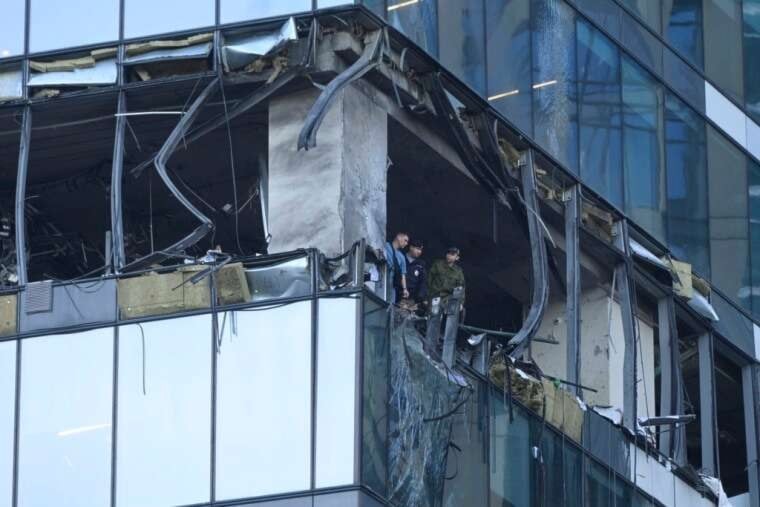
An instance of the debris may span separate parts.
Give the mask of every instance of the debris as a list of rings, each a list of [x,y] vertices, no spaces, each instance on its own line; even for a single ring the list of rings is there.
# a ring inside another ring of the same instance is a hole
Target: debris
[[[155,40],[127,45],[125,54],[129,57],[139,55],[160,49],[182,48],[213,41],[213,33],[205,33],[191,36],[185,39],[171,40]]]
[[[723,488],[722,483],[719,478],[699,474],[702,480],[715,495],[718,499],[718,507],[733,507],[727,496]]]
[[[686,304],[700,314],[713,322],[719,322],[719,317],[710,303],[699,291],[695,291],[691,300],[690,298]]]
[[[277,30],[266,33],[259,33],[228,38],[221,51],[222,62],[225,72],[229,72],[243,68],[248,72],[251,64],[282,49],[287,43],[298,39],[295,21],[292,16]]]
[[[604,417],[612,422],[615,426],[621,426],[623,421],[623,415],[622,410],[616,407],[606,406],[594,406],[593,411]]]

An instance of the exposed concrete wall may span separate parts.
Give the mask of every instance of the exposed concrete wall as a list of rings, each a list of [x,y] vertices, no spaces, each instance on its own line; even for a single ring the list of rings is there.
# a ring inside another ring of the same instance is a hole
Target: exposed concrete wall
[[[269,226],[272,237],[269,252],[273,253],[314,246],[329,255],[336,255],[348,249],[353,242],[365,236],[371,246],[378,248],[384,243],[386,222],[386,208],[387,114],[354,86],[349,86],[334,99],[317,134],[317,146],[307,151],[297,151],[297,138],[306,115],[319,94],[319,90],[311,89],[273,99],[269,107]]]
[[[598,390],[597,394],[586,390],[583,399],[591,405],[608,405],[623,408],[624,381],[622,373],[625,350],[620,304],[610,299],[606,290],[599,288],[583,292],[581,296],[581,384]],[[566,369],[567,363],[565,305],[564,301],[549,304],[538,333],[540,337],[552,338],[560,342],[558,345],[534,342],[532,346],[533,358],[546,373],[563,379],[567,378]],[[637,409],[640,417],[655,414],[654,379],[654,329],[648,324],[638,319],[641,347],[637,369],[639,379]]]

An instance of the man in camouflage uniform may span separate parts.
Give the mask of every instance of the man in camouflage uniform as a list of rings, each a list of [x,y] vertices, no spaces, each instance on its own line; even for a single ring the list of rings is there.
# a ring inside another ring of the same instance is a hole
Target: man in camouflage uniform
[[[443,302],[451,295],[456,287],[460,287],[465,288],[465,279],[463,271],[457,263],[460,258],[460,252],[458,248],[454,247],[447,248],[445,259],[436,260],[433,264],[428,275],[428,296],[431,300],[436,297],[440,297]],[[461,301],[464,302],[464,293]]]

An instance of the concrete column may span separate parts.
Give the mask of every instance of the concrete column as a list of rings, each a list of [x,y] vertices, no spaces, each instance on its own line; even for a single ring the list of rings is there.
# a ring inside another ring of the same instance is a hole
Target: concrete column
[[[368,245],[378,249],[385,241],[387,178],[387,113],[352,84],[335,97],[318,131],[316,147],[307,151],[296,151],[297,138],[305,117],[319,94],[319,90],[311,89],[272,99],[269,106],[269,151],[268,170],[270,254],[307,247],[316,247],[329,256],[340,254],[361,238],[366,238]]]

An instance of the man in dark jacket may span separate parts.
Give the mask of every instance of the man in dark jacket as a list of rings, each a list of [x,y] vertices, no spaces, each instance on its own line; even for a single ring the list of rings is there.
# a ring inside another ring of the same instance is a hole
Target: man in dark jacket
[[[406,281],[410,299],[416,304],[421,306],[426,304],[427,295],[426,264],[421,258],[423,251],[423,241],[416,239],[411,241],[406,255],[407,267]]]

